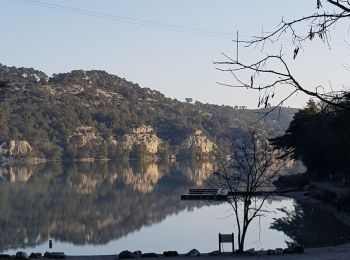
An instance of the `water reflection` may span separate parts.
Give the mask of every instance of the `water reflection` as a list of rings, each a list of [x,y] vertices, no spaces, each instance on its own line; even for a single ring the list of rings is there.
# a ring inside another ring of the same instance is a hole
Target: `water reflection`
[[[179,199],[179,194],[186,192],[187,188],[201,184],[208,178],[210,172],[202,173],[206,169],[212,169],[209,165],[195,167],[184,164],[161,165],[157,164],[131,165],[127,162],[121,163],[77,163],[64,165],[57,163],[38,165],[31,167],[1,168],[0,177],[0,228],[2,232],[0,238],[1,250],[22,247],[34,246],[45,242],[50,237],[57,240],[70,242],[79,245],[88,244],[103,244],[126,235],[143,227],[163,220],[167,215],[176,213],[187,208],[190,209],[204,204],[200,202],[183,204]]]
[[[51,163],[25,167],[0,168],[0,251],[5,252],[12,249],[35,247],[34,251],[46,245],[49,238],[54,240],[56,245],[60,242],[64,251],[68,254],[67,247],[77,254],[86,253],[97,254],[113,253],[129,248],[133,245],[135,249],[150,250],[154,251],[176,249],[182,252],[195,247],[201,250],[208,251],[217,249],[217,232],[236,232],[233,219],[228,217],[231,213],[226,205],[220,205],[207,202],[180,201],[179,195],[186,192],[189,187],[202,186],[216,167],[211,163],[133,164],[126,162],[101,162],[99,163],[71,163],[67,164]],[[275,198],[266,202],[264,210],[271,213],[253,224],[247,235],[247,247],[263,248],[284,247],[286,241],[293,240],[307,246],[319,246],[343,242],[350,230],[334,220],[333,216],[295,203],[290,199]],[[170,240],[163,237],[173,235],[171,244],[175,248],[167,248]],[[276,208],[288,205],[287,209],[276,212]],[[97,245],[103,245],[105,247],[97,249]],[[108,245],[112,245],[110,251],[106,249]]]
[[[337,220],[333,215],[318,208],[303,204],[296,204],[291,208],[284,208],[278,209],[286,215],[284,217],[277,219],[271,224],[271,228],[282,231],[299,244],[309,247],[317,247],[334,245],[350,241],[350,227]]]

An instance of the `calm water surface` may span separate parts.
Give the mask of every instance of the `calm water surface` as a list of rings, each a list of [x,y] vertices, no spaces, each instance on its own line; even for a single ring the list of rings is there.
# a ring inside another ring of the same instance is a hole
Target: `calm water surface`
[[[161,164],[131,165],[127,163],[108,162],[103,163],[47,164],[29,167],[1,168],[0,173],[0,252],[5,253],[13,253],[19,250],[30,252],[61,251],[71,255],[104,254],[114,254],[126,249],[160,253],[166,250],[176,250],[183,253],[195,248],[203,252],[218,250],[218,232],[227,233],[236,232],[236,227],[228,205],[215,203],[180,201],[180,194],[187,192],[188,188],[200,186],[206,182],[214,168],[211,163],[185,164]],[[263,249],[281,247],[286,247],[286,242],[296,241],[306,246],[325,246],[341,243],[349,239],[350,229],[337,221],[328,213],[298,204],[290,198],[276,197],[266,202],[264,216],[252,223],[246,239],[246,248]],[[53,248],[49,250],[48,239],[53,239]],[[226,251],[230,250],[230,246],[226,245]]]

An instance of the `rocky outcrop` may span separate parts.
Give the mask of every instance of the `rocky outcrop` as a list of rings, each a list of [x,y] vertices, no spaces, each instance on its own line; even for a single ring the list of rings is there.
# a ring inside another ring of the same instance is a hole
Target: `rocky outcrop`
[[[99,142],[103,139],[98,135],[97,135],[92,127],[88,126],[80,126],[82,127],[77,127],[75,132],[69,137],[70,142],[74,142],[73,139],[75,139],[78,144],[82,147],[88,144],[90,144],[94,142]]]
[[[10,140],[10,141],[2,143],[0,146],[0,155],[7,157],[24,157],[30,155],[33,149],[29,143],[27,141],[23,140]]]
[[[185,139],[183,143],[183,146],[188,149],[194,149],[198,151],[203,154],[209,154],[213,152],[215,148],[216,145],[209,139],[207,137],[203,132],[202,130],[196,130],[194,134]]]
[[[123,143],[125,148],[131,150],[134,145],[138,145],[140,144],[144,145],[145,148],[148,153],[152,154],[156,154],[158,151],[158,147],[161,142],[162,142],[160,138],[154,133],[154,129],[150,126],[143,125],[133,130],[131,134],[126,134],[123,139]]]
[[[112,145],[115,146],[118,144],[117,139],[116,141],[115,137],[111,136],[109,136],[106,141],[107,141],[107,143]]]

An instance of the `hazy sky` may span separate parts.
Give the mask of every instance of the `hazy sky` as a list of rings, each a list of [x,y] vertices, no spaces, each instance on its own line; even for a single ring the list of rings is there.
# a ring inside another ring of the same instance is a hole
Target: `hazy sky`
[[[282,18],[298,17],[315,11],[315,0],[196,0],[63,0],[59,1],[41,0],[42,2],[61,5],[68,7],[89,10],[90,14],[73,9],[47,8],[36,4],[32,1],[1,0],[0,9],[0,63],[10,66],[31,67],[41,70],[48,74],[70,71],[76,69],[88,70],[93,69],[105,70],[145,87],[158,90],[167,96],[181,100],[187,97],[204,102],[232,105],[244,105],[255,108],[257,104],[256,94],[246,90],[241,90],[217,86],[216,81],[230,83],[231,77],[215,70],[212,62],[223,60],[222,52],[235,57],[235,45],[232,41],[237,30],[244,38],[275,28]],[[332,51],[319,42],[313,42],[306,45],[299,58],[291,63],[291,67],[300,82],[311,88],[320,85],[327,86],[331,83],[333,88],[344,88],[349,81],[349,71],[344,68],[350,55],[350,50],[345,41],[349,38],[348,28],[339,24],[332,38]],[[272,46],[268,45],[264,50],[240,48],[240,58],[253,61],[257,57],[268,52],[277,52],[282,45]],[[284,104],[295,107],[304,105],[306,98],[302,94]],[[286,38],[282,43],[286,53],[290,54]]]

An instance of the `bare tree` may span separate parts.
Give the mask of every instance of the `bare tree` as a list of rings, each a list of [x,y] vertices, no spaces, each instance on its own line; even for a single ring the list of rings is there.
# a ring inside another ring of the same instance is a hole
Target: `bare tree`
[[[318,86],[313,89],[308,88],[299,83],[298,79],[294,76],[287,62],[285,55],[283,55],[280,49],[276,55],[268,55],[252,63],[242,62],[238,60],[238,46],[237,49],[237,58],[232,58],[224,54],[226,60],[215,63],[218,70],[230,73],[233,77],[233,83],[228,84],[218,83],[222,85],[239,88],[245,88],[259,92],[258,107],[266,107],[270,100],[274,98],[277,88],[288,88],[288,94],[277,101],[277,106],[281,105],[292,96],[299,92],[304,93],[325,103],[334,106],[344,109],[350,109],[349,105],[343,102],[350,94],[346,91],[326,91],[324,87]],[[334,28],[336,24],[342,21],[348,22],[350,18],[350,1],[346,0],[315,0],[316,4],[316,10],[313,14],[290,21],[286,21],[282,20],[277,28],[271,32],[266,32],[259,36],[254,36],[249,40],[236,40],[237,44],[243,44],[247,47],[255,47],[259,44],[263,49],[266,42],[277,43],[280,39],[282,35],[287,34],[291,35],[291,41],[294,46],[292,55],[294,60],[305,42],[313,40],[318,37],[326,44],[330,45],[330,30]],[[272,110],[277,108],[275,106]]]
[[[273,183],[282,166],[276,166],[276,161],[272,150],[265,139],[260,140],[253,131],[247,134],[233,139],[231,143],[230,152],[219,152],[217,157],[218,163],[218,169],[214,174],[213,184],[228,191],[227,201],[233,210],[238,233],[237,235],[238,249],[241,253],[244,249],[244,243],[248,228],[253,219],[264,214],[263,206],[266,199],[272,195]]]

